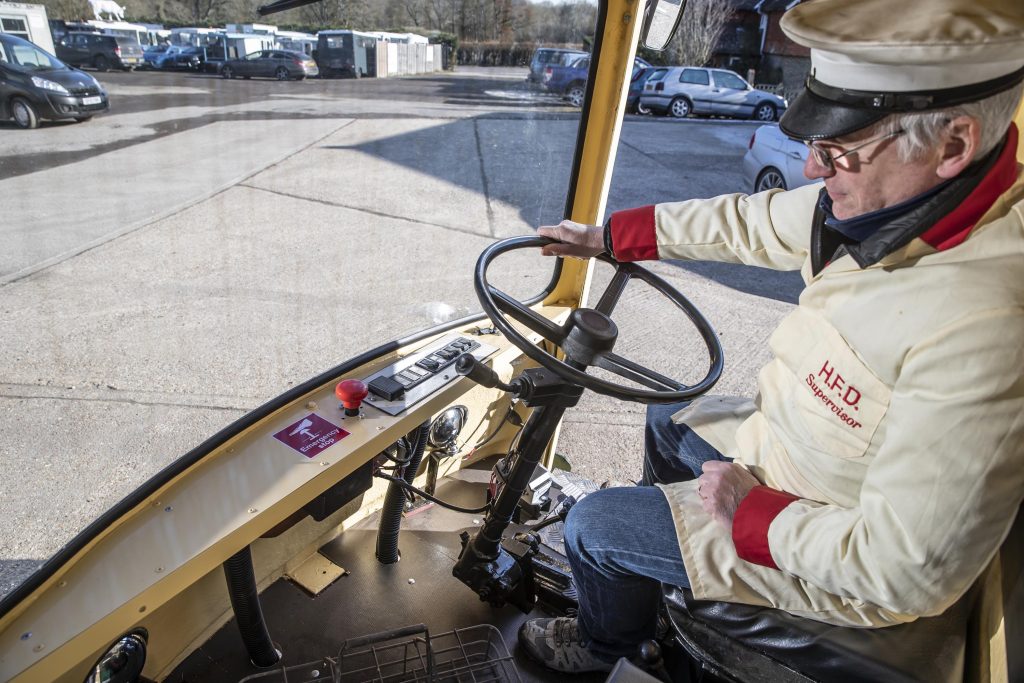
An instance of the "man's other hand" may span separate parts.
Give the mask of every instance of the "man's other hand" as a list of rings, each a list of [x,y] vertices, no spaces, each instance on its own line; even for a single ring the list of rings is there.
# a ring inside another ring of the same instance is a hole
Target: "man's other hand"
[[[734,516],[741,502],[751,489],[761,484],[746,468],[738,464],[720,461],[706,461],[702,468],[703,473],[698,479],[698,493],[702,499],[702,506],[713,518],[731,529]]]
[[[604,232],[602,227],[598,226],[582,224],[567,220],[563,220],[558,226],[542,226],[537,230],[538,235],[558,240],[558,244],[545,245],[542,249],[542,254],[549,256],[569,256],[579,258],[591,258],[604,251]]]

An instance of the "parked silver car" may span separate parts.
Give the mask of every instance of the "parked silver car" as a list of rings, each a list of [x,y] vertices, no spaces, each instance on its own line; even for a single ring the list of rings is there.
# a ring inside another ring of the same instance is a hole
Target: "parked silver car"
[[[734,72],[722,69],[680,66],[666,68],[663,72],[652,75],[644,85],[644,89],[640,97],[640,105],[658,114],[668,114],[681,118],[694,114],[719,115],[753,119],[767,122],[777,120],[788,104],[785,98],[754,88]]]
[[[743,162],[743,172],[747,185],[755,193],[775,188],[786,189],[793,189],[813,182],[804,176],[803,170],[808,151],[805,145],[789,138],[781,132],[777,125],[766,125],[758,128],[751,137]]]

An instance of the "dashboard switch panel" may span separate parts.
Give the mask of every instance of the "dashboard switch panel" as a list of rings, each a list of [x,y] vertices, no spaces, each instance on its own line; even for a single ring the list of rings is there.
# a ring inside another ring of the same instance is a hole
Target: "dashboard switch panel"
[[[461,335],[448,335],[423,347],[419,350],[368,376],[363,380],[370,392],[364,405],[372,406],[390,415],[395,416],[415,405],[459,377],[454,368],[455,361],[462,353],[471,353],[477,360],[482,361],[497,351],[495,347]]]

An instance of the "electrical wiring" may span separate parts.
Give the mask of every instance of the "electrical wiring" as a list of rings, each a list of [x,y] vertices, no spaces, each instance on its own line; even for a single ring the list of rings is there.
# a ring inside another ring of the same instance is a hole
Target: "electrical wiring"
[[[403,479],[384,474],[378,472],[372,476],[387,480],[400,486],[408,492],[412,492],[421,497],[444,507],[455,511],[470,514],[478,514],[487,512],[490,508],[490,503],[479,508],[464,508],[447,502],[435,497],[416,487],[410,484]]]

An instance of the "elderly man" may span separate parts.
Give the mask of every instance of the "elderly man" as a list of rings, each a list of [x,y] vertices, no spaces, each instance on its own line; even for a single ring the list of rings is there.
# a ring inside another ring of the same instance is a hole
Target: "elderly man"
[[[563,242],[546,248],[547,254],[584,257],[608,250],[620,261],[666,258],[732,261],[785,270],[801,269],[806,284],[798,305],[770,337],[773,360],[761,371],[756,401],[707,397],[688,405],[649,409],[643,486],[602,490],[580,501],[567,518],[565,540],[580,599],[578,617],[529,620],[520,631],[520,643],[546,666],[568,672],[609,669],[616,657],[635,655],[637,644],[655,635],[660,582],[689,586],[697,598],[763,605],[838,625],[881,627],[941,613],[969,589],[1007,534],[1024,490],[1024,179],[1016,162],[1017,131],[1012,122],[1024,81],[1024,2],[1013,0],[819,0],[798,5],[782,19],[790,38],[812,49],[808,85],[780,121],[781,130],[810,147],[804,173],[824,182],[796,190],[662,204],[615,213],[604,228],[567,222],[538,231]]]

